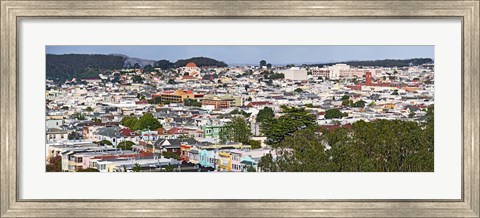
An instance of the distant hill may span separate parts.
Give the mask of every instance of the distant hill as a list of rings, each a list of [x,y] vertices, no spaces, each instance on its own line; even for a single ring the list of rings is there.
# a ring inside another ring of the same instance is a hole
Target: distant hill
[[[98,78],[98,74],[106,70],[121,69],[124,65],[126,58],[121,56],[113,55],[87,54],[68,54],[60,55],[46,54],[46,78],[57,82],[62,83],[66,80],[70,80],[73,78],[85,79],[83,78]]]
[[[131,68],[135,66],[135,64],[137,64],[142,68],[143,68],[148,65],[154,66],[155,62],[154,60],[143,59],[139,58],[134,58],[121,54],[113,54],[111,55],[117,56],[121,56],[125,58],[124,64],[123,67],[126,68]]]
[[[177,61],[174,63],[175,67],[182,67],[186,66],[186,64],[190,62],[194,62],[198,67],[214,66],[219,67],[227,67],[229,66],[225,63],[221,61],[216,60],[211,58],[203,57],[192,57],[194,58],[185,59],[181,59]]]
[[[138,64],[142,68],[148,65],[165,69],[176,67],[182,67],[190,62],[194,62],[199,67],[210,66],[225,67],[229,66],[226,63],[209,58],[203,57],[195,57],[188,59],[179,60],[173,63],[167,60],[161,60],[157,61],[138,58],[132,58],[122,54],[111,54],[107,55],[95,54],[64,54],[62,55],[46,54],[46,79],[53,80],[58,83],[62,83],[73,78],[81,79],[90,78],[98,78],[98,74],[107,71],[125,68],[131,68]]]
[[[328,66],[338,64],[345,64],[358,67],[359,66],[368,66],[389,67],[403,67],[412,65],[415,66],[435,62],[430,58],[413,58],[411,59],[387,59],[381,60],[359,61],[352,61],[336,62],[317,64],[310,64],[307,66]]]

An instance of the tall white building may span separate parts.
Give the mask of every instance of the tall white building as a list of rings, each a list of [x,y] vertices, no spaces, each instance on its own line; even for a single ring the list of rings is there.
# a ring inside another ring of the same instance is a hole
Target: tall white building
[[[342,72],[350,70],[350,66],[346,64],[337,64],[329,67],[330,74],[330,78],[333,79],[337,79],[341,77],[343,75]]]
[[[284,74],[284,78],[288,80],[296,80],[298,81],[307,80],[307,70],[296,67],[292,67],[292,68],[285,70],[284,70],[280,72]]]

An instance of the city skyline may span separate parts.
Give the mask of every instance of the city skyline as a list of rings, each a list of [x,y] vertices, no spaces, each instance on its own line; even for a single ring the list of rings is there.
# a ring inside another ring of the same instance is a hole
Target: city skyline
[[[258,65],[260,60],[264,60],[275,65],[324,63],[331,62],[376,60],[391,59],[428,58],[434,59],[434,46],[424,45],[394,46],[396,45],[356,45],[352,46],[334,45],[318,45],[314,46],[298,45],[187,45],[104,45],[100,46],[96,45],[80,45],[64,46],[51,45],[46,47],[46,54],[119,54],[126,55],[132,58],[138,58],[158,61],[164,59],[172,61],[194,57],[207,57],[222,61],[230,65],[241,65],[245,64],[254,65]]]

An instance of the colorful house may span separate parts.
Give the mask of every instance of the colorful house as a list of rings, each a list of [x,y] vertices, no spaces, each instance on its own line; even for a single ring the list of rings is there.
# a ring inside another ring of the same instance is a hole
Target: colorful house
[[[198,151],[198,164],[199,164],[204,167],[209,167],[216,168],[217,163],[216,152],[215,150],[207,150],[203,149]]]
[[[207,126],[202,126],[203,136],[203,138],[216,138],[216,139],[220,138],[220,134],[222,127],[223,126],[217,125],[205,125]]]
[[[232,171],[232,154],[231,154],[227,152],[219,152],[218,155],[218,171]]]

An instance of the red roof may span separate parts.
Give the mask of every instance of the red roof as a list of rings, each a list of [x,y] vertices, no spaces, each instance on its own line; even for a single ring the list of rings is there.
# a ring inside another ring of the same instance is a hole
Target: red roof
[[[176,127],[174,127],[166,131],[168,135],[169,134],[179,134],[182,130],[183,129]]]
[[[165,134],[166,130],[165,132],[165,129],[160,127],[161,128],[156,129],[155,131],[159,132],[157,133],[160,134]]]
[[[251,107],[256,106],[268,105],[271,104],[270,102],[266,101],[260,101],[258,102],[250,102],[247,106]]]
[[[124,136],[133,136],[137,135],[134,131],[127,128],[123,128],[125,129],[121,129],[119,132]]]
[[[347,85],[346,87],[351,89],[354,90],[361,90],[362,86],[360,85]]]
[[[195,129],[188,128],[182,127],[174,127],[166,131],[167,134],[181,134],[188,133],[188,131],[195,131]]]
[[[191,62],[187,63],[186,67],[197,67],[197,66],[194,62]]]
[[[183,79],[195,79],[195,77],[191,76],[183,76],[182,80]]]

